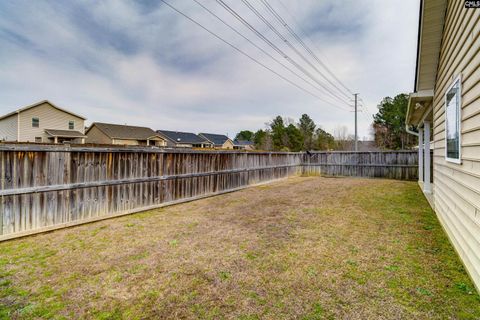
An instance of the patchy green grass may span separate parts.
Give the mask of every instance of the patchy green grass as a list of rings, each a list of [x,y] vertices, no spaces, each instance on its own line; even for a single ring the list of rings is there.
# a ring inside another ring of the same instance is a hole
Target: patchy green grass
[[[252,188],[212,198],[12,241],[0,243],[0,319],[179,319],[338,319],[404,318],[409,319],[480,319],[480,298],[438,222],[415,183],[384,180],[350,179],[329,179],[318,177],[299,177],[261,187]]]

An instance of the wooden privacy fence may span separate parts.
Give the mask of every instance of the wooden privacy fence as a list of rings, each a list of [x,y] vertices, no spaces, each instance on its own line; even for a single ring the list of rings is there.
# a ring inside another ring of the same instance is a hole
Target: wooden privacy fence
[[[30,234],[131,213],[236,190],[244,187],[304,173],[318,173],[330,175],[354,175],[403,179],[416,179],[416,152],[371,153],[367,154],[343,153],[316,153],[309,155],[302,153],[277,153],[174,150],[151,148],[103,148],[29,145],[7,145],[0,145],[0,241]]]
[[[1,175],[0,208],[2,215],[0,221],[0,239],[4,239],[81,223],[158,207],[167,204],[196,199],[205,196],[236,190],[243,187],[294,175],[300,170],[303,156],[297,153],[210,152],[129,148],[96,148],[11,145],[0,146]]]
[[[418,180],[418,153],[415,151],[385,151],[383,152],[316,152],[305,155],[303,169],[303,173],[308,174],[318,174],[330,176],[349,176],[396,179],[401,180]]]

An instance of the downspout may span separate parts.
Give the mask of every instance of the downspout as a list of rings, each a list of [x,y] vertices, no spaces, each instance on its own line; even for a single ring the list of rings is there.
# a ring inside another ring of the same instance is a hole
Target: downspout
[[[405,124],[405,129],[407,133],[415,136],[418,137],[419,141],[418,148],[418,177],[419,183],[424,181],[423,177],[424,173],[423,167],[424,163],[423,154],[423,144],[422,139],[423,137],[418,133],[409,129],[409,128],[408,124]]]

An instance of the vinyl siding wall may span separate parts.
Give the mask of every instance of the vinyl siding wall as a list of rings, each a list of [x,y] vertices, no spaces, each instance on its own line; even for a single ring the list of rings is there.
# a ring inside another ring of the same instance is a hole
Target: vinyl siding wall
[[[87,135],[86,142],[86,143],[107,144],[112,144],[112,140],[104,133],[100,130],[94,125],[94,126],[90,128],[86,134]]]
[[[114,140],[113,144],[120,145],[146,145],[146,142],[141,142],[137,140],[123,139],[114,139]]]
[[[234,145],[232,141],[231,140],[227,140],[223,145],[222,148],[225,149],[233,149],[234,147]]]
[[[449,0],[448,4],[439,63],[435,91],[433,115],[434,165],[434,203],[437,214],[451,240],[477,287],[480,288],[480,38],[480,10],[465,9],[463,1]],[[461,165],[445,161],[445,95],[448,88],[458,75],[462,75],[461,86],[462,93],[461,128]]]
[[[16,141],[17,139],[17,126],[18,128],[17,119],[17,115],[13,115],[4,119],[0,120],[0,142],[1,140],[8,141]]]
[[[69,130],[69,121],[73,120],[75,123],[74,130],[84,133],[84,120],[71,114],[64,112],[53,107],[47,103],[45,103],[26,110],[20,113],[20,141],[25,142],[35,142],[35,137],[42,137],[43,142],[49,142],[48,137],[44,130],[46,129]],[[33,116],[39,118],[39,127],[37,128],[32,127],[32,120]]]

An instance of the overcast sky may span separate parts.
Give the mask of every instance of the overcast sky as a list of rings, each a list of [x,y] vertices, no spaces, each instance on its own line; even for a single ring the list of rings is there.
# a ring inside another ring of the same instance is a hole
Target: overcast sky
[[[276,115],[298,119],[301,114],[308,113],[319,126],[331,132],[338,126],[346,125],[353,134],[353,113],[336,108],[307,94],[251,61],[159,1],[0,1],[0,113],[4,114],[26,105],[45,99],[88,118],[88,124],[95,121],[147,126],[154,128],[184,131],[225,133],[233,137],[241,129],[258,130]],[[359,115],[359,132],[361,137],[369,135],[371,119],[382,97],[413,91],[419,0],[334,0],[268,0],[271,5],[319,56],[348,88],[359,93],[369,110]],[[296,77],[216,20],[192,0],[167,0],[173,5],[263,63],[325,100],[332,100],[327,93],[321,92]],[[297,62],[303,62],[239,0],[224,0]],[[213,0],[198,0],[249,38],[287,65],[286,61],[240,24]],[[275,21],[259,0],[249,2],[271,21]],[[277,25],[278,30],[287,35],[286,30]],[[314,77],[322,78],[312,70]],[[292,44],[299,45],[290,38]]]

